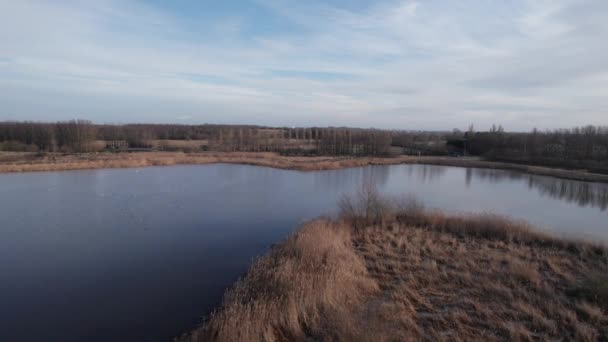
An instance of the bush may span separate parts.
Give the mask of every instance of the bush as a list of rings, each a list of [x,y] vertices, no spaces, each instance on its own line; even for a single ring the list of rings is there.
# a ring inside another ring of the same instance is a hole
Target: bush
[[[608,274],[592,274],[582,281],[574,288],[570,289],[569,294],[572,296],[598,304],[608,310]]]
[[[385,222],[388,217],[392,212],[390,206],[390,202],[386,197],[381,195],[375,187],[371,183],[366,183],[354,195],[346,195],[342,197],[339,203],[340,213],[340,217],[347,221],[354,227],[358,229],[371,225],[375,225]]]
[[[365,183],[358,191],[353,194],[343,196],[339,203],[340,213],[340,217],[344,220],[348,222],[354,227],[359,229],[368,226],[380,224],[384,225],[388,222],[396,220],[399,216],[406,216],[411,218],[421,216],[424,212],[424,204],[414,196],[408,195],[393,197],[380,194],[376,187],[370,183]]]
[[[6,151],[23,152],[36,152],[39,150],[37,146],[29,144],[30,145],[17,141],[6,141],[0,143],[0,150]]]

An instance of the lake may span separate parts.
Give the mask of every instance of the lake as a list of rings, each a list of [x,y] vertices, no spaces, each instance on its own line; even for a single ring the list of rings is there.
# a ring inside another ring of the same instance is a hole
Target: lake
[[[429,207],[455,212],[493,212],[525,220],[561,235],[608,240],[608,185],[564,180],[509,171],[422,165],[374,166],[330,171],[302,172],[241,165],[215,164],[211,165],[30,173],[0,175],[0,341],[166,341],[195,327],[202,317],[219,304],[224,290],[243,274],[254,258],[285,237],[302,222],[323,214],[332,214],[341,195],[356,190],[365,182],[374,182],[382,192],[415,194]]]

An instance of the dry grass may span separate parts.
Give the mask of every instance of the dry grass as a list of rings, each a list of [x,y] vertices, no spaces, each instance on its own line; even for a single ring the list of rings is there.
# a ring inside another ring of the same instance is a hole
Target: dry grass
[[[585,242],[565,241],[535,230],[523,223],[488,215],[454,217],[424,210],[418,202],[406,201],[397,204],[365,189],[349,203],[342,203],[343,215],[338,221],[323,220],[311,222],[253,265],[245,278],[226,294],[223,305],[199,329],[182,339],[186,341],[393,341],[416,340],[438,341],[565,340],[595,341],[608,339],[607,292],[608,252],[605,247]]]
[[[284,169],[292,169],[306,171],[336,169],[368,165],[393,164],[411,161],[403,158],[358,158],[336,157],[289,157],[271,153],[227,152],[210,152],[194,153],[170,152],[107,153],[62,154],[56,153],[38,154],[32,153],[0,152],[0,172],[50,171],[107,168],[121,168],[165,165],[227,163],[256,165]]]
[[[547,247],[498,239],[432,229],[395,224],[391,229],[375,227],[358,230],[355,239],[356,248],[364,259],[371,274],[381,287],[388,306],[404,305],[410,309],[398,315],[410,315],[414,324],[400,328],[410,332],[407,339],[426,340],[557,340],[562,339],[595,341],[601,337],[608,338],[606,308],[599,302],[572,295],[570,289],[577,286],[577,280],[600,270],[606,271],[606,254],[581,253],[558,247]],[[548,264],[559,265],[559,271],[555,272]],[[535,235],[525,240],[535,241]],[[591,250],[581,246],[580,250]]]
[[[484,161],[474,158],[426,157],[407,156],[387,157],[362,157],[328,156],[315,157],[285,156],[268,152],[208,152],[194,153],[172,152],[108,153],[94,153],[72,154],[49,153],[9,152],[0,152],[0,173],[13,172],[48,171],[91,169],[106,168],[121,168],[185,164],[236,163],[305,171],[328,170],[371,165],[422,164],[515,170],[529,173],[583,181],[608,182],[608,175],[593,174],[581,171],[575,171]],[[204,141],[190,141],[183,144],[204,144]]]
[[[308,337],[347,336],[361,332],[350,312],[362,305],[367,297],[378,291],[377,284],[368,277],[364,263],[356,254],[351,245],[350,231],[345,225],[320,220],[309,223],[266,256],[259,259],[250,269],[247,276],[226,293],[222,307],[205,326],[183,339],[191,341],[282,341],[303,340]]]

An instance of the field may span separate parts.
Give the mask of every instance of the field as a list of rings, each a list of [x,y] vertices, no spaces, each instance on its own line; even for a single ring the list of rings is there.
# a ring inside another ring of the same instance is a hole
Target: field
[[[226,293],[222,306],[196,330],[180,339],[186,341],[386,341],[421,340],[435,341],[566,340],[594,341],[608,339],[608,251],[606,247],[587,242],[562,240],[538,231],[524,223],[490,215],[462,216],[447,216],[439,212],[426,211],[412,200],[387,202],[372,191],[357,199],[344,201],[340,219],[321,219],[309,222],[265,256],[254,263],[245,277]]]
[[[250,152],[205,152],[195,153],[173,152],[156,152],[84,153],[74,154],[52,153],[16,152],[0,152],[0,173],[13,172],[48,171],[92,169],[107,168],[120,168],[190,164],[228,163],[256,165],[284,169],[307,171],[339,169],[343,168],[374,165],[413,164],[426,164],[450,166],[500,169],[511,170],[575,180],[601,182],[608,182],[608,175],[590,173],[583,170],[567,170],[497,162],[485,161],[478,158],[465,158],[414,156],[374,157],[326,156],[311,157],[293,156],[283,156],[276,153]]]

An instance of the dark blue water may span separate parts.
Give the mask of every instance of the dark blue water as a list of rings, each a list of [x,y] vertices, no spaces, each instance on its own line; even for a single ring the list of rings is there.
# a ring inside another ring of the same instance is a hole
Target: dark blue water
[[[429,206],[454,211],[491,211],[527,220],[558,233],[586,237],[608,238],[608,185],[584,183],[503,171],[416,165],[379,166],[307,173],[249,166],[219,164],[200,166],[181,166],[63,172],[50,172],[0,175],[0,341],[166,341],[191,329],[220,302],[223,291],[246,270],[252,259],[286,236],[304,220],[332,213],[340,196],[356,189],[370,180],[386,193],[414,193]]]

